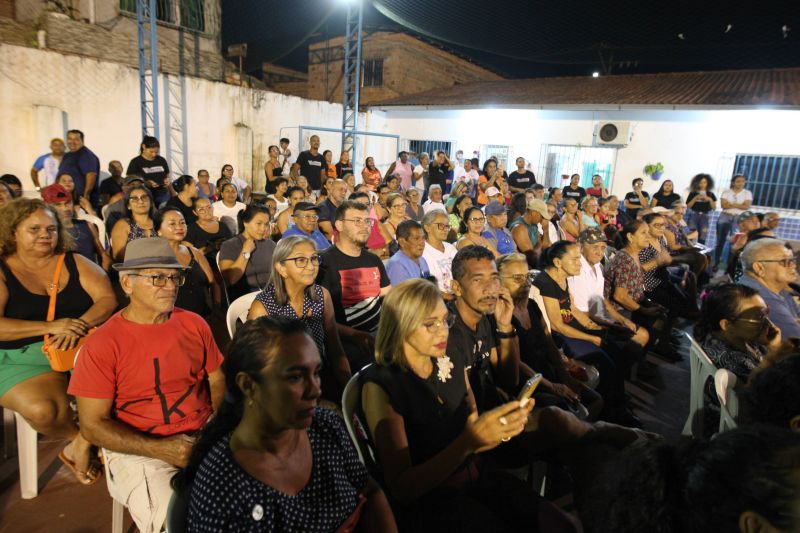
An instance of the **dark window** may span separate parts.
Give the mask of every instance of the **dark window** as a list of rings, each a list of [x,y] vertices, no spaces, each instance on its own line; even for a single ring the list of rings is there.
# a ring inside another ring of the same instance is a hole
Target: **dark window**
[[[369,59],[364,61],[363,78],[363,87],[379,87],[383,85],[383,59]]]
[[[753,205],[772,208],[797,209],[800,205],[800,156],[743,154],[737,154],[734,165],[734,174],[741,174],[747,177],[747,187],[753,194]],[[723,188],[728,188],[726,183]]]
[[[170,23],[174,23],[174,11],[172,1],[174,0],[156,0],[156,16],[157,20]],[[136,14],[137,0],[120,0],[120,10]],[[198,3],[202,3],[202,0],[194,0]],[[181,8],[186,0],[182,0],[182,3]],[[185,17],[181,14],[182,22]]]
[[[190,29],[202,32],[205,31],[204,0],[181,0],[180,7],[181,26]]]

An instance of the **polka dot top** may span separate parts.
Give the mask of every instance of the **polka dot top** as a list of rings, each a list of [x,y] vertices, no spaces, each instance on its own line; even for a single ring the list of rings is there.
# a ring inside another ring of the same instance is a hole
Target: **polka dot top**
[[[242,469],[234,459],[229,446],[230,433],[216,443],[200,465],[191,491],[188,515],[188,532],[216,532],[225,531],[248,532],[333,532],[354,512],[358,504],[360,494],[368,480],[367,470],[359,460],[341,420],[334,411],[318,408],[308,431],[313,459],[312,474],[309,482],[297,495],[291,496],[278,491],[252,477]]]
[[[324,302],[322,286],[315,284],[313,288],[317,297],[317,301],[312,300],[305,292],[301,317],[298,317],[294,309],[289,302],[282,306],[276,302],[275,285],[271,283],[255,297],[258,301],[262,303],[270,316],[282,316],[290,318],[300,318],[307,326],[318,348],[321,357],[325,360]]]

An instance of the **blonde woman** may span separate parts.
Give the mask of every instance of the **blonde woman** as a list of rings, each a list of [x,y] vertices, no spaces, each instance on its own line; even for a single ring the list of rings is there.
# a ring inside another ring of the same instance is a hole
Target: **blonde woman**
[[[392,495],[400,528],[411,531],[496,531],[513,530],[513,525],[528,524],[535,530],[545,504],[523,483],[508,474],[486,472],[484,453],[517,436],[523,431],[534,402],[512,401],[479,415],[466,373],[467,357],[451,360],[446,354],[449,330],[456,319],[445,305],[438,287],[427,280],[413,279],[398,284],[384,299],[375,347],[377,363],[365,369],[362,403],[368,430],[375,445],[387,492]],[[496,494],[515,493],[514,499],[480,497],[487,490]]]

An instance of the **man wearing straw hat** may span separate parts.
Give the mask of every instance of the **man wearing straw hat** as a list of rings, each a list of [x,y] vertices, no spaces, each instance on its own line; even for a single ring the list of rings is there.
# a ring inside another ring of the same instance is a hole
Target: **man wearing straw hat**
[[[133,240],[127,247],[124,263],[112,265],[119,272],[121,287],[129,299],[128,305],[90,335],[78,355],[68,393],[77,397],[81,431],[87,440],[103,449],[107,470],[109,492],[114,499],[125,504],[142,533],[161,531],[171,496],[170,480],[177,468],[187,464],[194,441],[193,434],[200,430],[222,399],[224,392],[224,377],[220,368],[222,356],[214,341],[210,328],[199,315],[174,307],[177,293],[185,278],[185,272],[166,240],[157,237]]]

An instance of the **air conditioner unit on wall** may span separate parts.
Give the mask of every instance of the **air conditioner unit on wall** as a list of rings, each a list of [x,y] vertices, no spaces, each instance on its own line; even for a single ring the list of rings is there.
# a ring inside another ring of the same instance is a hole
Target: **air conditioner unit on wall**
[[[606,145],[619,146],[626,146],[630,143],[632,132],[631,123],[619,121],[604,121],[598,122],[595,126],[594,137],[596,146]]]

